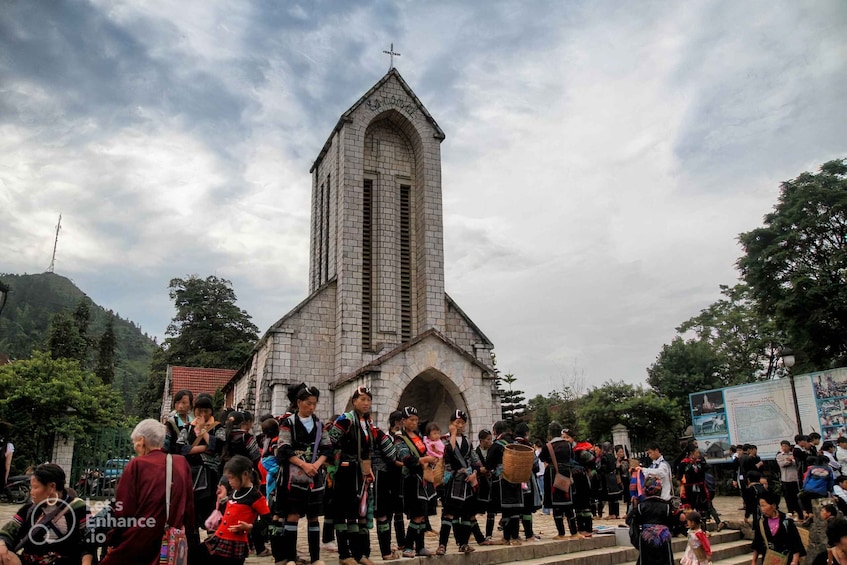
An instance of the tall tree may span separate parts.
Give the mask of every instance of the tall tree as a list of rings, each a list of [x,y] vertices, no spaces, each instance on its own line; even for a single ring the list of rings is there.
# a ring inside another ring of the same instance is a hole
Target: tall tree
[[[154,417],[158,415],[163,393],[166,369],[170,365],[234,369],[239,367],[247,358],[258,337],[258,331],[247,312],[237,307],[235,294],[230,281],[212,276],[202,279],[195,275],[185,279],[171,279],[169,286],[169,296],[174,301],[176,313],[166,332],[167,336],[162,345],[154,354],[150,369],[150,378],[146,387],[139,392],[137,409],[140,414]]]
[[[245,361],[258,337],[258,329],[252,322],[247,312],[237,307],[235,294],[230,281],[213,276],[202,279],[195,275],[185,279],[173,278],[169,285],[169,295],[176,307],[176,314],[166,331],[167,337],[163,344],[168,363],[189,366],[224,368],[237,368]]]
[[[738,260],[738,267],[764,313],[772,315],[778,327],[784,328],[789,343],[795,351],[798,371],[822,369],[847,364],[847,161],[841,159],[823,163],[818,174],[805,172],[795,179],[782,183],[779,197],[773,211],[764,217],[764,226],[738,236],[746,254]]]
[[[87,343],[79,334],[78,327],[72,315],[66,311],[62,311],[53,316],[50,323],[48,338],[48,348],[51,355],[54,359],[72,359],[84,364],[88,354],[88,348]]]
[[[503,388],[501,390],[501,410],[503,419],[509,422],[512,422],[521,420],[526,410],[524,391],[516,390],[512,386],[518,379],[512,374],[507,374],[502,377]]]
[[[588,434],[596,441],[608,441],[612,439],[611,430],[614,425],[623,424],[628,428],[632,438],[642,441],[656,441],[669,453],[676,451],[676,439],[683,426],[680,410],[675,401],[658,395],[654,392],[619,381],[608,381],[601,386],[590,390],[581,400],[580,413]]]
[[[731,384],[730,379],[725,370],[725,359],[708,342],[699,340],[684,340],[677,335],[670,344],[665,344],[655,362],[647,369],[648,375],[647,382],[656,394],[670,399],[677,406],[679,418],[690,424],[690,416],[688,395],[693,392],[718,388]]]
[[[725,297],[712,304],[698,315],[689,319],[677,328],[677,332],[684,334],[689,331],[694,331],[699,340],[708,343],[715,352],[723,358],[724,366],[721,372],[730,384],[741,384],[774,377],[777,371],[777,363],[780,353],[780,344],[785,340],[771,318],[762,314],[748,287],[742,283],[732,287],[721,285],[721,294]]]
[[[115,336],[113,319],[109,318],[104,332],[98,341],[97,359],[94,373],[101,379],[104,384],[111,384],[115,381],[116,349],[117,342]]]

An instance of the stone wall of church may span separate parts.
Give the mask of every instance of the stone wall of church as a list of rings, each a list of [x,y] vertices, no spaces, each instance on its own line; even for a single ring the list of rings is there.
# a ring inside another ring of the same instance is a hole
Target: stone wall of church
[[[464,317],[452,305],[448,303],[447,307],[446,324],[446,331],[445,336],[472,355],[477,356],[475,345],[479,344],[485,341],[482,336],[467,323]]]
[[[469,426],[473,434],[501,418],[499,398],[496,393],[493,378],[483,376],[483,371],[435,336],[425,339],[381,364],[378,373],[367,374],[354,381],[346,383],[335,392],[335,412],[343,412],[356,386],[363,384],[370,386],[374,395],[372,411],[375,422],[382,426],[386,425],[388,414],[397,408],[403,394],[411,382],[420,375],[441,375],[436,381],[447,390],[452,405],[466,411],[470,418]],[[438,418],[447,419],[448,413],[431,415],[421,415],[422,419],[435,419],[445,430],[448,422]]]

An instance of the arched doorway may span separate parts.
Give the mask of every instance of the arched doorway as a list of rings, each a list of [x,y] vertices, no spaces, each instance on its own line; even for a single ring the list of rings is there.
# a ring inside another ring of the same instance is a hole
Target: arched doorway
[[[429,422],[437,422],[443,434],[447,432],[451,414],[458,409],[468,413],[467,406],[463,397],[457,386],[444,374],[434,369],[428,369],[412,379],[403,392],[398,403],[398,409],[407,406],[414,406],[418,411],[420,421],[422,425]]]

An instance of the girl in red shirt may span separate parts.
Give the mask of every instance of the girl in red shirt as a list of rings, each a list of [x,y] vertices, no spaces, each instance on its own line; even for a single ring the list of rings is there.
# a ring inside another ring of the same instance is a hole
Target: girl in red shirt
[[[246,457],[236,454],[224,465],[224,473],[232,492],[225,504],[221,521],[215,533],[198,546],[190,557],[190,562],[199,564],[232,565],[243,565],[249,551],[249,535],[258,516],[266,520],[270,517],[270,511],[266,500],[257,487],[252,484],[252,462]]]

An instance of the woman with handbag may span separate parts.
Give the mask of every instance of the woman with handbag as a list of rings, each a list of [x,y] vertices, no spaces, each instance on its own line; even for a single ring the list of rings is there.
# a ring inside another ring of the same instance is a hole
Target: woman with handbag
[[[780,496],[773,491],[763,490],[759,496],[760,517],[754,522],[753,529],[754,538],[752,545],[753,552],[751,561],[751,565],[756,565],[759,557],[764,555],[763,565],[799,565],[799,560],[807,554],[799,533],[793,520],[787,519],[786,515],[778,509]]]
[[[418,433],[419,418],[416,408],[409,406],[402,408],[401,431],[396,443],[397,460],[403,463],[403,478],[404,510],[409,523],[405,538],[405,547],[402,554],[404,558],[413,558],[417,555],[427,557],[434,555],[424,546],[425,532],[425,519],[428,503],[435,495],[434,485],[423,478],[423,466],[435,462],[436,458],[426,454],[426,445]]]
[[[332,457],[332,443],[328,435],[323,434],[323,422],[314,414],[320,395],[317,388],[301,384],[292,394],[296,407],[296,412],[283,419],[279,429],[276,458],[280,471],[274,515],[285,517],[283,536],[274,536],[272,540],[272,551],[275,562],[295,563],[297,555],[296,550],[298,523],[301,518],[306,517],[308,522],[307,533],[310,560],[312,564],[324,565],[320,558],[320,529],[319,518],[323,513],[323,502],[326,485],[326,472],[323,466],[325,461]]]
[[[475,489],[479,487],[477,471],[481,467],[470,441],[463,433],[468,417],[462,410],[456,410],[452,413],[449,429],[449,433],[444,442],[444,461],[449,472],[445,476],[446,481],[439,544],[436,555],[445,555],[451,527],[460,553],[470,553],[475,550],[469,544],[472,528],[472,521],[475,511]]]
[[[369,487],[375,481],[372,469],[373,445],[372,424],[370,420],[372,393],[367,386],[358,386],[351,397],[352,410],[342,414],[333,422],[328,431],[336,456],[337,467],[333,481],[333,521],[338,549],[339,565],[372,564],[367,556],[369,552],[369,533],[367,528],[368,500]]]
[[[192,477],[189,465],[184,457],[166,453],[163,448],[167,427],[153,419],[144,419],[134,428],[130,436],[137,457],[132,458],[124,470],[117,485],[113,513],[114,518],[137,522],[134,526],[111,529],[107,538],[109,549],[100,565],[150,565],[159,561],[163,530],[150,527],[149,519],[158,525],[167,524],[172,527],[186,530],[192,528],[195,517],[193,504]],[[166,478],[169,464],[171,471],[171,489],[169,503],[165,503],[167,492]]]
[[[200,540],[198,528],[215,509],[220,465],[220,455],[226,442],[226,434],[224,425],[213,418],[213,398],[207,394],[199,394],[194,403],[194,417],[188,427],[184,428],[178,441],[182,453],[188,461],[192,474],[195,518],[194,527],[186,532],[190,547],[199,546]]]
[[[30,480],[30,501],[23,505],[16,513],[0,530],[0,564],[5,565],[37,565],[43,563],[54,565],[92,565],[95,547],[87,541],[86,520],[88,516],[85,501],[77,497],[74,491],[65,488],[65,474],[62,468],[52,462],[37,466]]]
[[[566,515],[570,532],[572,539],[577,537],[577,527],[573,503],[572,489],[571,462],[573,456],[572,445],[562,437],[562,425],[553,420],[548,426],[548,437],[551,438],[541,451],[539,459],[546,463],[544,483],[544,498],[543,507],[552,508],[554,521],[557,531],[556,540],[569,539],[566,534],[564,521]]]

